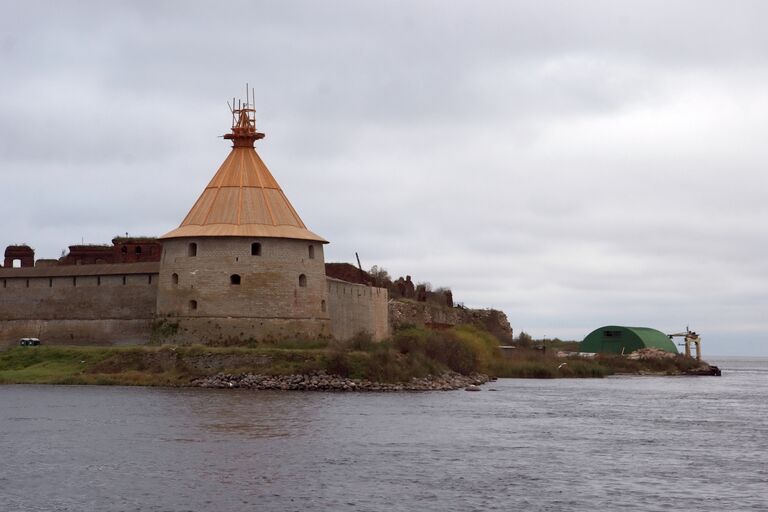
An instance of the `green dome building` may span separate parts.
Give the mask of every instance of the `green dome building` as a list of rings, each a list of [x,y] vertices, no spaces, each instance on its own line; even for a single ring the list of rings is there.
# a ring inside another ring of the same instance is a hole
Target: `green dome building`
[[[629,354],[637,350],[645,348],[654,348],[677,354],[677,349],[673,341],[665,334],[655,329],[643,327],[605,326],[595,330],[585,337],[580,348],[581,352],[592,353],[602,353]]]

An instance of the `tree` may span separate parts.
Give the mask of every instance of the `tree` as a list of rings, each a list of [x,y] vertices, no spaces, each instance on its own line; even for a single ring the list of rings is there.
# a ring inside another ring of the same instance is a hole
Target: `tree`
[[[390,275],[387,270],[382,267],[375,265],[370,268],[369,273],[373,281],[374,286],[381,287],[386,287],[391,281]]]

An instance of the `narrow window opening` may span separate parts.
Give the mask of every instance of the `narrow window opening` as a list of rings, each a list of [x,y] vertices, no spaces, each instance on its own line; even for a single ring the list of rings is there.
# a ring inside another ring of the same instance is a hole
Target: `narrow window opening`
[[[97,276],[97,286],[100,286],[101,284],[101,276]]]
[[[7,288],[7,280],[4,279],[3,282],[3,288]]]
[[[26,279],[26,287],[29,288],[30,286],[30,280],[28,279]]]
[[[197,256],[197,244],[195,243],[190,243],[188,246],[188,256],[193,257]]]
[[[173,285],[178,285],[179,281],[179,277],[177,273],[173,273],[172,276],[172,281]]]
[[[53,279],[51,278],[49,278],[49,287],[52,287],[53,285]]]
[[[150,275],[152,274],[148,275],[148,284],[151,285],[152,283],[152,275]]]
[[[142,252],[142,247],[140,246],[136,246],[135,249],[135,253],[136,255],[140,255]]]
[[[12,262],[12,268],[21,268],[21,260],[19,259],[14,259]]]
[[[189,303],[189,309],[192,311],[197,310],[198,304],[196,300],[190,300]]]
[[[122,284],[125,285],[127,284],[127,278],[124,274],[122,277]]]
[[[321,302],[321,310],[324,314],[326,311],[326,302],[327,301],[323,300]]]
[[[309,259],[314,259],[315,255],[315,249],[313,245],[309,245],[308,248],[308,253]]]
[[[306,287],[307,285],[307,279],[305,274],[301,274],[299,277],[299,286],[302,287]]]
[[[73,277],[72,279],[72,283],[75,288],[77,285],[77,277]]]
[[[233,285],[240,285],[241,283],[241,276],[237,274],[234,274],[230,276],[230,284]]]
[[[251,244],[251,255],[254,256],[261,256],[261,243],[257,242],[255,242]]]

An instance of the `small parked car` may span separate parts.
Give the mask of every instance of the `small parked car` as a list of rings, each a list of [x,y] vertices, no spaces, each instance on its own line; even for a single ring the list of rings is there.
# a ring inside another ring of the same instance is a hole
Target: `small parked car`
[[[41,343],[39,339],[37,338],[21,338],[19,341],[19,345],[22,346],[39,346]]]

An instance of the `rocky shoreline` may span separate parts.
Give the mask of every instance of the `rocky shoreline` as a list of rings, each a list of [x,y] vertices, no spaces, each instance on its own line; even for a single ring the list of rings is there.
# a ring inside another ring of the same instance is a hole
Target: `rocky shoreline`
[[[436,376],[431,375],[423,378],[414,378],[407,382],[394,383],[376,382],[362,379],[354,379],[318,372],[311,374],[273,376],[247,373],[239,374],[231,374],[221,373],[211,376],[193,380],[190,385],[200,387],[230,389],[238,388],[260,390],[366,392],[429,391],[447,391],[467,388],[481,385],[492,379],[485,374],[474,374],[467,376],[451,372]]]

